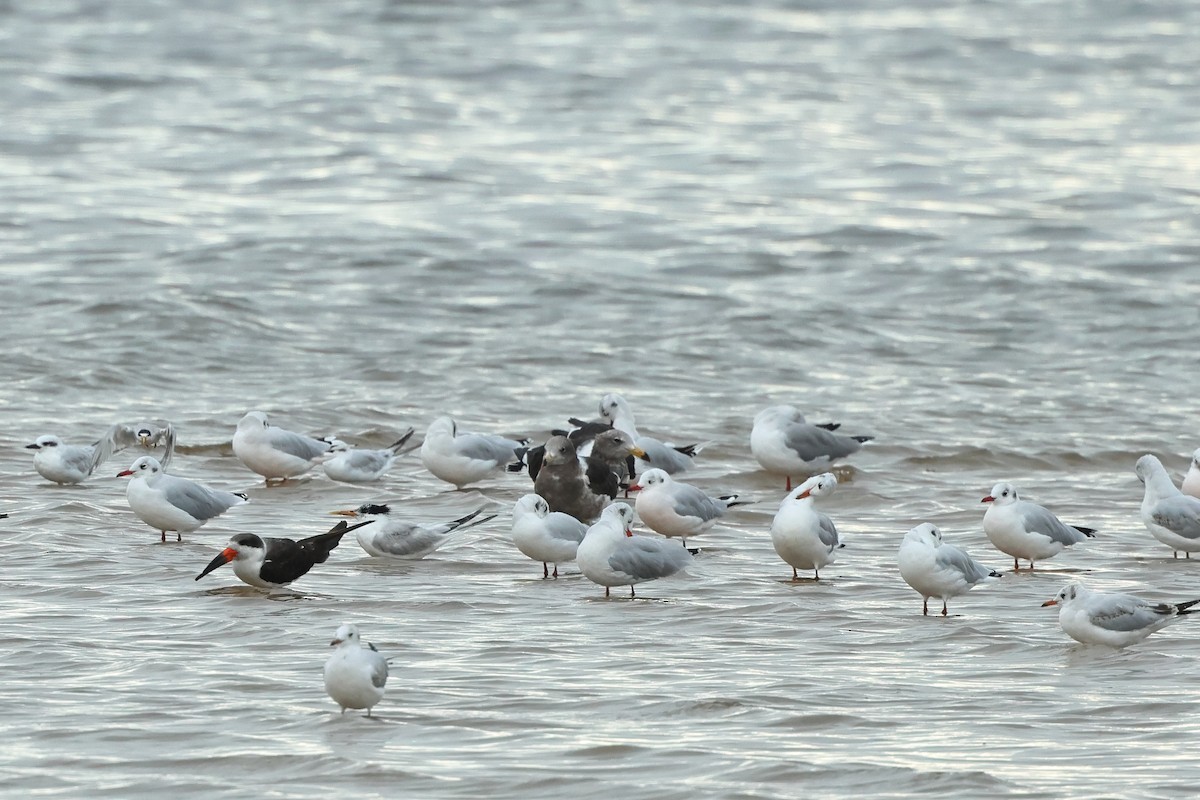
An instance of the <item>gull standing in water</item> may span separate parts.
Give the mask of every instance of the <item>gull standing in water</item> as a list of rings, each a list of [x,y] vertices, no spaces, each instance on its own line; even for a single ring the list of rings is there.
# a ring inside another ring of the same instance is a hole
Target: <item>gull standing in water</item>
[[[636,426],[631,406],[623,396],[611,392],[603,396],[600,403],[599,410],[601,421],[609,423],[612,427],[625,432],[637,447],[643,451],[643,455],[638,457],[650,468],[659,468],[670,474],[685,471],[693,466],[693,459],[703,447],[698,444],[677,447],[654,438],[640,435]]]
[[[577,551],[576,559],[582,573],[590,580],[605,587],[605,596],[610,597],[610,587],[630,585],[632,599],[636,596],[633,588],[635,584],[673,575],[689,564],[692,557],[685,547],[672,540],[633,535],[631,527],[634,519],[634,511],[627,503],[616,503],[606,508],[597,522],[589,528]]]
[[[117,477],[131,477],[127,489],[127,500],[132,510],[142,521],[161,532],[161,541],[165,543],[167,531],[177,531],[177,541],[182,541],[181,533],[194,531],[232,507],[246,503],[249,499],[246,494],[216,490],[184,478],[166,474],[158,461],[151,456],[141,456],[127,469],[117,474]]]
[[[383,522],[381,524],[356,532],[356,538],[363,550],[374,557],[408,560],[418,560],[435,551],[447,542],[453,532],[471,527],[492,520],[495,515],[476,519],[484,509],[480,509],[449,522],[423,525],[391,516],[391,507],[386,504],[363,504],[357,508],[331,512],[332,514]]]
[[[1055,597],[1043,603],[1042,607],[1059,606],[1059,621],[1062,628],[1070,637],[1084,644],[1097,644],[1117,648],[1122,648],[1141,641],[1167,625],[1178,616],[1195,613],[1191,608],[1200,603],[1200,599],[1179,603],[1153,603],[1128,594],[1094,592],[1076,581],[1064,587]]]
[[[33,463],[35,470],[46,479],[61,485],[81,483],[93,474],[95,470],[111,456],[115,449],[114,439],[117,429],[114,425],[100,440],[91,445],[69,445],[54,435],[44,435],[25,447],[35,451]]]
[[[558,578],[558,564],[575,561],[577,549],[588,528],[586,524],[567,514],[560,512],[551,512],[547,500],[536,494],[527,494],[518,500],[513,509],[512,538],[514,544],[521,553],[532,559],[543,563],[543,578],[551,577],[549,564],[554,564],[553,577]]]
[[[1043,506],[1019,499],[1016,489],[1006,481],[994,485],[990,495],[983,498],[980,502],[990,504],[983,518],[984,532],[995,547],[1014,558],[1014,571],[1019,571],[1019,558],[1030,561],[1030,570],[1034,569],[1034,563],[1055,556],[1067,547],[1094,537],[1095,529],[1066,525]]]
[[[1141,519],[1152,536],[1172,549],[1174,558],[1178,558],[1178,551],[1183,551],[1186,558],[1190,558],[1190,552],[1200,551],[1200,499],[1186,494],[1177,489],[1162,464],[1155,456],[1148,454],[1142,456],[1136,463],[1135,470],[1138,477],[1144,484],[1144,495],[1140,510]]]
[[[360,449],[336,439],[331,442],[332,457],[323,461],[322,466],[327,476],[336,481],[350,483],[366,483],[378,480],[389,470],[400,453],[400,449],[413,435],[414,429],[410,427],[397,441],[383,449]]]
[[[784,498],[773,520],[770,531],[772,543],[778,555],[793,568],[792,582],[799,581],[798,569],[814,570],[814,579],[819,580],[819,569],[835,561],[838,549],[844,547],[840,540],[837,529],[830,517],[814,508],[815,499],[829,494],[837,487],[838,481],[832,473],[824,473],[808,479]]]
[[[461,489],[465,485],[477,482],[495,472],[504,470],[516,472],[522,468],[521,457],[524,452],[524,443],[496,435],[472,433],[458,430],[456,422],[450,416],[442,416],[430,424],[421,447],[420,454],[423,465],[436,477]]]
[[[372,708],[383,698],[388,674],[387,660],[370,642],[363,648],[356,625],[344,624],[338,627],[330,646],[337,648],[324,665],[324,682],[327,693],[341,708],[342,714],[348,709],[366,709],[366,716],[370,717]]]
[[[546,443],[541,467],[534,482],[534,492],[546,500],[551,510],[565,513],[585,523],[591,523],[610,502],[610,495],[597,493],[578,457],[575,445],[565,436],[552,436]],[[605,492],[610,488],[615,495],[615,476],[609,486],[604,488]],[[602,466],[601,462],[588,461]]]
[[[272,479],[284,480],[306,473],[327,457],[331,449],[330,442],[310,437],[270,425],[266,413],[251,410],[240,420],[232,440],[233,453],[247,468],[265,478],[268,485]]]
[[[630,486],[630,490],[638,490],[635,505],[638,516],[649,528],[667,537],[680,537],[685,548],[687,537],[699,535],[712,528],[718,519],[724,516],[729,508],[747,503],[736,501],[737,495],[712,497],[693,485],[676,481],[662,469],[649,469],[642,474],[637,484]]]
[[[275,589],[284,587],[305,574],[317,564],[324,563],[332,550],[336,548],[345,534],[371,522],[369,521],[350,526],[342,520],[328,532],[296,541],[286,538],[260,537],[254,534],[235,534],[225,548],[195,577],[197,581],[222,565],[232,562],[235,575],[246,584],[259,588]]]
[[[789,405],[778,405],[761,410],[755,417],[750,439],[751,452],[762,467],[769,472],[786,475],[786,491],[792,491],[792,476],[810,475],[814,470],[827,467],[834,461],[861,450],[862,444],[874,438],[869,436],[848,436],[831,430],[834,426],[808,424],[799,410]]]
[[[905,534],[898,553],[898,564],[902,579],[923,597],[923,614],[928,615],[928,598],[933,597],[943,600],[942,616],[948,616],[947,602],[949,598],[964,594],[976,585],[990,578],[998,578],[1002,575],[973,560],[967,553],[956,546],[944,543],[939,529],[931,523],[924,523],[913,528]]]

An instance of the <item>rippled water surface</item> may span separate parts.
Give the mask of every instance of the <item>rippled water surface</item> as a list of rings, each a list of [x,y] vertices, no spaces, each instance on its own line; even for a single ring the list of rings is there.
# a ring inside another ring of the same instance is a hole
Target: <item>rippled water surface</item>
[[[1182,797],[1198,792],[1199,632],[1187,620],[1124,652],[1073,646],[1041,604],[1068,578],[1174,601],[1200,596],[1200,561],[1173,560],[1139,523],[1134,459],[1152,451],[1177,475],[1196,446],[1200,225],[1200,7],[1191,2],[691,3],[121,2],[0,1],[0,331],[5,345],[0,440],[0,615],[0,793],[23,797],[729,797]],[[646,433],[709,444],[690,480],[756,500],[709,534],[690,572],[609,601],[573,568],[552,582],[508,543],[509,509],[529,478],[506,474],[456,493],[406,456],[382,484],[358,488],[314,476],[269,490],[231,456],[235,421],[255,407],[286,427],[379,446],[448,412],[465,428],[538,438],[570,416],[591,416],[607,391],[626,395]],[[786,402],[876,440],[839,470],[844,482],[825,505],[849,544],[819,583],[791,584],[765,533],[783,490],[748,454],[750,420],[763,405]],[[170,418],[182,440],[173,472],[252,495],[252,503],[167,546],[127,508],[119,454],[85,485],[57,488],[34,474],[24,445],[45,432],[90,442],[112,423]],[[1044,565],[957,599],[951,619],[927,618],[894,566],[900,536],[925,519],[994,568],[1008,563],[982,536],[980,499],[1000,478],[1100,536]],[[484,506],[500,516],[418,564],[381,564],[348,541],[290,592],[266,597],[225,570],[191,580],[234,531],[297,537],[323,532],[333,509],[388,499],[414,519],[445,520]],[[338,713],[320,683],[329,638],[347,620],[393,659],[387,696],[372,719]]]

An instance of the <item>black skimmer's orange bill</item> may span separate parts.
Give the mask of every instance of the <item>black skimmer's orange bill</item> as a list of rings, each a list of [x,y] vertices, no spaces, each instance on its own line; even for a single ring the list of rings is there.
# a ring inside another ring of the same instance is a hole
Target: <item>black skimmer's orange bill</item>
[[[196,576],[196,581],[223,565],[232,562],[235,575],[244,582],[255,587],[270,589],[283,587],[310,571],[314,565],[325,562],[332,550],[336,548],[345,534],[373,521],[369,521],[350,526],[343,521],[326,533],[296,541],[285,538],[260,537],[254,534],[238,534],[232,537],[225,548]]]

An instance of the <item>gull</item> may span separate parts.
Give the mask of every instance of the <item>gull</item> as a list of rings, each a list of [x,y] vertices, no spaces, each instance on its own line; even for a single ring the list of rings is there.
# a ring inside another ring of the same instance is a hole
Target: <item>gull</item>
[[[475,519],[483,512],[482,508],[449,522],[424,525],[392,517],[390,505],[384,504],[362,504],[358,508],[330,512],[335,515],[363,518],[383,523],[364,530],[360,530],[355,534],[359,544],[370,556],[406,560],[418,560],[435,551],[447,542],[452,532],[492,520],[496,515]]]
[[[126,492],[129,505],[136,515],[148,525],[161,531],[161,541],[165,543],[167,531],[177,531],[177,541],[182,541],[182,532],[196,531],[210,520],[222,514],[230,508],[248,502],[249,498],[246,494],[216,490],[187,479],[166,474],[161,465],[153,456],[142,456],[134,461],[129,468],[118,473],[116,477],[131,477]]]
[[[699,444],[677,447],[654,438],[640,435],[636,426],[631,406],[623,396],[612,392],[603,396],[599,405],[600,421],[609,423],[616,429],[624,431],[644,454],[638,457],[652,468],[659,468],[671,474],[684,471],[693,466],[693,458],[704,448]]]
[[[830,517],[814,508],[814,500],[830,493],[837,487],[838,481],[832,473],[824,473],[808,479],[784,498],[773,520],[770,531],[772,543],[778,555],[793,568],[793,582],[799,580],[798,569],[813,570],[815,579],[819,581],[819,569],[835,561],[837,550],[843,547],[836,528]]]
[[[534,492],[546,500],[551,510],[565,513],[585,523],[593,522],[612,498],[604,494],[596,493],[579,459],[574,445],[566,436],[553,436],[546,442],[543,460],[534,482]]]
[[[1167,625],[1176,617],[1194,613],[1192,607],[1200,603],[1200,599],[1179,603],[1152,603],[1130,594],[1094,592],[1076,581],[1067,585],[1053,598],[1043,603],[1042,607],[1059,606],[1059,621],[1062,628],[1070,637],[1084,644],[1098,644],[1116,648],[1122,648],[1141,641]]]
[[[521,457],[524,452],[524,443],[496,435],[472,433],[458,430],[456,422],[450,416],[443,416],[434,421],[427,430],[420,452],[422,463],[436,477],[459,488],[483,479],[494,472],[505,470],[515,472],[522,468]]]
[[[1174,557],[1178,558],[1178,552],[1183,550],[1186,558],[1190,558],[1190,552],[1200,550],[1200,499],[1183,493],[1176,488],[1161,463],[1154,455],[1142,455],[1136,463],[1135,470],[1138,477],[1145,484],[1143,500],[1140,509],[1141,519],[1152,536],[1172,549]]]
[[[799,410],[789,405],[778,405],[761,410],[755,417],[750,439],[751,452],[766,471],[786,475],[786,491],[792,491],[792,475],[810,475],[816,469],[828,467],[832,462],[859,451],[863,443],[873,440],[872,436],[849,436],[830,430],[839,426],[808,424]]]
[[[330,441],[317,439],[270,425],[266,413],[251,410],[240,420],[232,440],[232,446],[235,456],[250,470],[264,477],[268,486],[272,479],[285,480],[305,473],[326,458],[331,448]]]
[[[373,450],[354,448],[338,439],[331,440],[331,451],[334,455],[321,463],[327,476],[334,480],[349,483],[366,483],[378,480],[390,469],[399,454],[399,450],[413,435],[414,429],[410,427],[398,440],[386,448]]]
[[[371,717],[371,708],[383,698],[388,674],[387,659],[378,652],[374,645],[369,643],[363,648],[356,625],[346,623],[339,626],[330,645],[336,648],[324,665],[324,682],[327,693],[341,708],[342,715],[346,709],[366,709],[366,716]]]
[[[905,582],[923,597],[923,614],[928,615],[928,598],[933,597],[943,600],[942,616],[948,616],[947,602],[949,598],[964,594],[976,585],[990,578],[1000,578],[1001,574],[978,563],[960,548],[943,542],[941,531],[932,523],[924,523],[913,528],[906,533],[899,549],[898,560],[899,571]]]
[[[1193,452],[1188,471],[1184,477],[1180,488],[1183,493],[1190,496],[1200,498],[1200,448]]]
[[[635,584],[672,575],[684,568],[691,560],[691,554],[680,544],[672,540],[633,535],[631,528],[634,518],[634,510],[627,503],[616,503],[604,509],[599,521],[588,528],[584,538],[577,548],[576,559],[582,573],[590,580],[605,587],[605,596],[610,597],[610,587],[630,585],[632,599],[635,595],[633,588]]]
[[[122,424],[114,426],[114,446],[119,449],[137,447],[144,451],[155,451],[155,456],[164,470],[169,466],[174,454],[176,445],[176,433],[171,423],[163,420],[152,422],[143,422],[132,425]],[[161,445],[163,451],[157,452]]]
[[[663,470],[655,468],[643,472],[637,484],[630,486],[630,490],[639,490],[635,503],[637,513],[642,522],[656,532],[668,537],[680,537],[686,548],[686,537],[699,535],[712,528],[720,517],[724,516],[729,508],[747,503],[736,501],[737,495],[712,497],[693,485],[676,481]]]
[[[98,467],[112,455],[115,449],[114,438],[116,431],[115,425],[99,440],[91,445],[69,445],[54,435],[44,435],[37,438],[34,443],[26,445],[26,449],[35,450],[33,464],[36,471],[46,479],[61,485],[80,483],[90,477]]]
[[[514,544],[521,553],[532,559],[543,563],[543,578],[552,577],[548,564],[554,564],[553,577],[558,578],[558,564],[576,560],[576,551],[588,528],[586,524],[565,513],[551,511],[545,499],[533,493],[521,497],[513,507],[512,539]]]
[[[1094,537],[1095,529],[1066,525],[1044,507],[1018,498],[1016,488],[1004,481],[994,486],[990,494],[980,501],[991,504],[983,517],[983,528],[988,538],[996,548],[1014,558],[1014,571],[1019,571],[1019,558],[1030,561],[1030,570],[1034,569],[1034,561],[1045,560],[1057,554],[1067,547]]]
[[[590,446],[589,454],[584,455],[577,444],[578,440],[565,432],[557,432],[552,436],[565,436],[577,449],[578,457],[583,467],[589,487],[593,493],[607,495],[612,500],[623,487],[627,488],[629,480],[635,469],[634,458],[644,456],[644,451],[637,447],[624,431],[605,426],[603,431],[586,440]],[[530,477],[536,482],[545,458],[546,444],[527,449],[525,460]]]
[[[273,589],[284,587],[305,574],[314,566],[327,560],[331,551],[336,548],[345,534],[371,522],[367,521],[351,526],[342,520],[328,532],[296,541],[288,538],[261,537],[245,533],[233,535],[223,550],[195,577],[197,581],[220,566],[232,562],[235,575],[245,583],[258,588]]]

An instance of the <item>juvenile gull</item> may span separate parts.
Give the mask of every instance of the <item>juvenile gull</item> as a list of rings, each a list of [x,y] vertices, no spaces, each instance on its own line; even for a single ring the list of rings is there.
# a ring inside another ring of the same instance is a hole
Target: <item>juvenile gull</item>
[[[414,429],[410,427],[397,441],[383,449],[366,449],[354,448],[340,440],[334,440],[331,445],[332,456],[321,463],[327,476],[336,481],[350,483],[366,483],[378,480],[390,469],[398,456],[401,448],[413,435]]]
[[[1093,592],[1076,581],[1064,587],[1055,597],[1043,603],[1042,607],[1059,606],[1059,621],[1062,628],[1070,637],[1084,644],[1097,644],[1117,648],[1122,648],[1141,641],[1167,625],[1178,616],[1195,613],[1192,609],[1200,600],[1193,600],[1181,603],[1153,603],[1129,594]]]
[[[553,436],[546,442],[543,462],[534,483],[534,492],[546,500],[551,510],[565,513],[585,523],[593,521],[610,501],[608,496],[594,492],[577,455],[575,447],[566,436]]]
[[[1183,493],[1175,487],[1164,467],[1155,456],[1148,454],[1142,456],[1136,463],[1135,470],[1138,477],[1144,484],[1144,494],[1140,509],[1141,519],[1152,536],[1172,549],[1174,558],[1178,558],[1178,551],[1183,551],[1186,558],[1190,558],[1190,552],[1200,551],[1200,499]]]
[[[913,528],[905,534],[898,553],[898,564],[900,573],[905,582],[923,597],[923,614],[928,615],[928,598],[933,597],[943,600],[942,616],[948,616],[947,602],[949,598],[964,594],[976,585],[990,578],[1000,578],[1001,574],[975,561],[964,551],[956,546],[944,543],[940,530],[931,523],[924,523]]]
[[[127,500],[131,508],[140,519],[153,528],[161,531],[161,541],[165,543],[167,531],[177,531],[177,541],[182,541],[181,533],[194,531],[231,508],[249,501],[248,495],[214,489],[187,479],[166,474],[159,462],[152,456],[142,456],[134,461],[129,468],[118,473],[116,477],[131,477],[127,487]]]
[[[544,579],[552,576],[548,565],[553,564],[553,577],[558,578],[558,564],[575,561],[578,546],[586,533],[588,526],[570,515],[560,512],[551,512],[547,501],[539,495],[530,493],[520,498],[514,506],[511,532],[513,543],[521,553],[532,559],[543,563]]]
[[[778,555],[793,568],[793,581],[799,581],[798,569],[813,570],[815,579],[819,580],[819,569],[835,561],[838,549],[843,548],[836,527],[830,517],[814,508],[814,500],[830,493],[838,486],[837,478],[831,473],[824,473],[808,479],[784,498],[773,520],[770,531],[772,543]]]
[[[682,545],[672,540],[633,535],[631,528],[634,518],[634,510],[626,503],[616,503],[606,508],[597,522],[588,529],[583,540],[578,546],[576,559],[582,573],[590,580],[605,587],[605,597],[610,596],[610,587],[629,585],[631,590],[631,598],[635,596],[633,585],[675,574],[691,562],[691,555]]]
[[[799,410],[789,405],[778,405],[761,410],[755,417],[750,439],[751,452],[762,467],[769,472],[786,475],[786,491],[792,490],[792,476],[805,476],[861,449],[863,443],[873,440],[871,436],[850,436],[835,432],[827,426],[808,424]]]
[[[220,566],[232,562],[235,575],[244,582],[257,588],[274,589],[286,586],[312,569],[316,564],[324,563],[346,533],[372,523],[368,521],[351,526],[342,520],[328,532],[296,541],[286,538],[260,537],[254,534],[241,533],[232,536],[227,545],[196,577],[197,581]]]
[[[677,447],[652,437],[640,435],[636,426],[631,406],[623,396],[612,392],[603,396],[599,406],[600,420],[628,434],[635,445],[643,451],[643,455],[638,457],[649,468],[659,468],[671,474],[685,471],[693,466],[693,457],[697,455],[702,447],[698,444]]]
[[[269,424],[267,414],[257,411],[250,411],[240,420],[232,440],[233,453],[248,469],[264,477],[268,485],[272,479],[284,480],[303,474],[328,457],[331,447],[329,442],[293,432]]]
[[[627,488],[630,477],[634,472],[634,459],[645,452],[636,446],[625,432],[606,426],[602,432],[589,439],[590,453],[585,455],[577,448],[577,453],[584,470],[586,479],[592,492],[614,498],[621,489]],[[525,460],[530,477],[536,482],[544,461],[546,446],[542,445],[526,450]],[[553,436],[566,436],[574,446],[577,440],[560,431]]]
[[[81,483],[93,474],[97,467],[110,458],[115,449],[114,439],[116,432],[115,425],[99,440],[91,445],[73,445],[65,443],[56,435],[45,435],[38,437],[34,443],[25,446],[34,451],[33,467],[41,476],[60,485]]]
[[[983,518],[983,528],[988,538],[996,548],[1014,558],[1014,572],[1019,570],[1019,559],[1028,560],[1032,571],[1035,562],[1053,557],[1067,547],[1094,537],[1095,529],[1066,525],[1044,507],[1019,499],[1015,487],[1005,481],[994,486],[990,495],[983,498],[980,502],[990,504]]]
[[[480,509],[449,522],[424,525],[391,516],[391,507],[386,504],[364,504],[355,509],[335,511],[331,514],[379,521],[383,523],[367,529],[360,529],[356,534],[357,542],[370,556],[406,560],[418,560],[435,551],[447,542],[454,531],[468,528],[492,520],[495,515],[476,519],[484,509]]]
[[[524,447],[522,442],[495,435],[472,433],[458,430],[456,422],[450,416],[443,416],[434,421],[427,431],[420,452],[422,464],[439,479],[461,488],[502,470],[519,471]]]
[[[686,537],[699,535],[712,528],[729,508],[747,503],[736,501],[737,495],[712,497],[693,485],[676,481],[663,470],[655,468],[643,473],[636,485],[630,486],[630,490],[638,490],[635,505],[638,516],[649,528],[667,537],[679,537],[686,548]]]
[[[324,665],[324,682],[327,693],[341,708],[342,715],[346,709],[366,709],[366,716],[370,717],[372,708],[383,698],[388,674],[387,659],[378,652],[373,644],[361,645],[358,629],[352,624],[342,624],[337,630],[330,646],[336,648]]]

